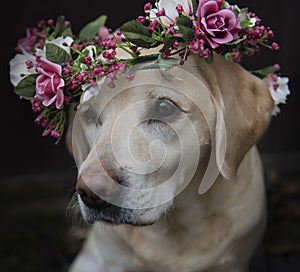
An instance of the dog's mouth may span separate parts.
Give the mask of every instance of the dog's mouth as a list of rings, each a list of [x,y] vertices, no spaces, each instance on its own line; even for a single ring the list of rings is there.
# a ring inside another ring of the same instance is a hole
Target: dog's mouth
[[[135,226],[149,226],[155,223],[150,221],[145,221],[141,219],[143,211],[139,210],[137,211],[130,209],[122,208],[112,204],[108,204],[104,206],[95,208],[86,206],[79,196],[78,200],[80,205],[80,207],[83,218],[87,223],[92,224],[98,221],[106,223],[112,225],[120,225],[125,224]]]

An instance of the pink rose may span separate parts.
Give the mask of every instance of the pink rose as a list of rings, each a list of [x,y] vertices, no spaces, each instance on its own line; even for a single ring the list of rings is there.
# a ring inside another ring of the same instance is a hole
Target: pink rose
[[[62,76],[62,70],[60,65],[51,62],[44,58],[40,58],[37,65],[37,72],[40,74],[37,79],[36,84],[36,97],[41,100],[43,105],[47,107],[51,105],[52,103],[56,102],[55,106],[57,109],[61,109],[63,105],[64,101],[64,94],[62,89],[65,85],[64,81],[61,76]]]
[[[240,24],[238,18],[234,12],[231,8],[222,9],[222,4],[223,0],[200,0],[198,8],[196,14],[199,20],[194,22],[194,25],[196,29],[196,34],[201,35],[205,42],[207,43],[214,49],[220,46],[220,45],[228,43],[238,39],[238,33],[241,29]]]

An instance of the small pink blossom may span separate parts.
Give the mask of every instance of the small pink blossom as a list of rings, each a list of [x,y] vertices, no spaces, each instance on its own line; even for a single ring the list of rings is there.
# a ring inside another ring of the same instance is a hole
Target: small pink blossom
[[[134,79],[134,74],[132,73],[128,73],[126,77],[129,81],[133,81]]]
[[[53,19],[49,19],[47,22],[48,25],[50,26],[54,26],[55,23]]]
[[[149,2],[144,5],[144,9],[145,11],[149,11],[152,7],[152,4]]]
[[[165,16],[166,15],[165,10],[163,7],[162,9],[157,12],[156,15],[158,17]]]
[[[61,109],[63,107],[64,99],[63,87],[65,86],[64,80],[62,78],[62,69],[60,65],[51,62],[44,58],[40,58],[36,70],[39,75],[36,81],[36,97],[41,100],[43,105],[47,107],[54,103],[57,109]]]
[[[184,10],[182,5],[180,4],[179,3],[176,7],[176,11],[177,11],[179,15],[183,15],[182,14]]]
[[[109,29],[105,26],[104,26],[100,28],[98,32],[99,39],[102,41],[108,38],[109,38],[110,34]]]
[[[203,51],[204,49],[204,44],[203,40],[199,39],[194,39],[196,40],[191,41],[189,45],[189,48],[192,53],[197,54]]]
[[[198,20],[194,22],[194,25],[198,34],[204,39],[206,43],[214,49],[220,46],[220,45],[228,43],[238,39],[238,34],[241,28],[240,26],[239,19],[231,8],[222,9],[222,4],[223,0],[200,0],[197,12],[196,13]]]
[[[60,138],[60,132],[56,130],[52,130],[51,132],[51,136],[57,139]]]
[[[155,29],[159,27],[159,21],[155,19],[155,20],[152,21],[148,27],[148,31],[151,33],[152,33],[156,30]]]
[[[144,16],[140,16],[137,18],[137,22],[138,21],[143,24],[147,23],[146,22],[146,18]]]
[[[277,51],[280,50],[280,47],[278,43],[274,42],[273,41],[272,46],[273,50]]]
[[[37,36],[36,37],[37,31],[37,29],[35,28],[27,28],[26,31],[26,37],[24,38],[19,39],[17,49],[17,51],[21,52],[21,48],[25,50],[26,52],[30,52],[31,53],[34,46],[36,42]]]

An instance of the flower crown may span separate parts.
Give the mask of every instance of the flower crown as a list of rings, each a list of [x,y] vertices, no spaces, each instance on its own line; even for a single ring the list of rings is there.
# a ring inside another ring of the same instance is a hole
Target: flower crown
[[[114,32],[105,26],[107,17],[104,15],[83,27],[78,36],[72,33],[70,22],[66,21],[63,15],[56,20],[40,21],[36,28],[26,28],[26,37],[19,40],[16,49],[17,53],[10,63],[10,78],[16,94],[31,102],[32,110],[37,114],[36,123],[44,128],[43,135],[55,137],[58,143],[61,138],[66,124],[66,109],[69,104],[79,104],[97,93],[99,80],[106,79],[109,87],[113,88],[118,77],[122,73],[126,73],[127,80],[134,80],[134,75],[129,68],[136,64],[149,61],[156,61],[151,67],[165,70],[175,65],[182,65],[192,53],[209,62],[213,62],[214,54],[223,55],[228,61],[241,62],[244,56],[252,56],[264,47],[273,50],[279,50],[279,45],[275,42],[271,42],[275,33],[268,27],[261,24],[261,20],[246,8],[240,8],[235,5],[231,5],[222,0],[161,0],[156,2],[154,6],[150,3],[145,4],[144,8],[145,14],[124,24]],[[287,97],[290,93],[288,86],[288,78],[281,78],[279,72],[279,64],[251,72],[259,77],[266,80],[275,103],[274,115],[279,112],[278,104],[285,103]],[[142,55],[143,51],[160,46],[159,54]],[[117,50],[124,50],[131,57],[126,59],[118,59]]]

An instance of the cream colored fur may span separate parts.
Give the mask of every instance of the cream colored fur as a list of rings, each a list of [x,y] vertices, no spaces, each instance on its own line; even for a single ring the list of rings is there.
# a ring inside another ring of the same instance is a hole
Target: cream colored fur
[[[225,162],[220,167],[220,175],[211,188],[203,194],[198,194],[199,184],[204,174],[209,152],[203,152],[196,174],[185,190],[176,196],[171,206],[167,208],[168,212],[162,210],[148,217],[155,221],[152,225],[141,227],[127,225],[111,226],[98,222],[94,223],[80,252],[70,268],[69,272],[118,272],[141,271],[172,272],[247,272],[250,258],[261,239],[264,231],[266,218],[266,205],[263,174],[263,170],[256,144],[266,129],[270,119],[273,102],[267,88],[263,82],[249,73],[239,65],[228,62],[221,57],[216,57],[213,64],[207,64],[202,60],[195,57],[191,57],[182,68],[199,78],[212,94],[223,110],[227,138]],[[191,104],[188,112],[195,125],[199,124],[199,133],[204,148],[210,149],[212,145],[223,146],[223,140],[214,135],[215,140],[208,144],[207,133],[201,123],[201,117]],[[122,99],[114,102],[115,107],[109,108],[111,116],[115,116],[122,108],[131,103],[133,98],[129,95],[121,95],[115,99]],[[108,124],[102,135],[98,147],[103,149],[102,154],[106,164],[115,165],[110,157],[105,157],[105,140],[111,132]],[[193,90],[188,90],[195,100],[201,99],[196,85]],[[92,166],[93,160],[90,155],[83,164],[86,169]],[[216,112],[211,110],[209,122],[216,123]],[[68,145],[71,149],[71,127],[70,125]],[[143,157],[143,150],[139,150],[139,155]],[[153,73],[149,69],[149,77]],[[144,95],[132,92],[138,96]],[[219,133],[217,128],[214,133]]]

